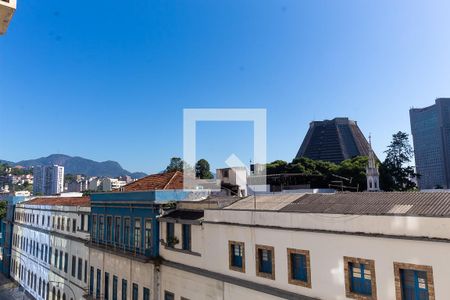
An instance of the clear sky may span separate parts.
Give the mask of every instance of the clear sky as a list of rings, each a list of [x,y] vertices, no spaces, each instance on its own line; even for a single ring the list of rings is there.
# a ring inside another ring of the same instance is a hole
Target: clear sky
[[[345,116],[357,121],[366,137],[371,131],[375,150],[381,156],[394,131],[410,131],[408,109],[434,104],[434,98],[450,96],[450,1],[322,1],[280,0],[172,1],[162,0],[104,1],[18,0],[18,8],[7,34],[0,37],[0,158],[15,161],[60,153],[81,156],[96,160],[115,160],[131,171],[158,172],[166,166],[170,157],[182,155],[182,117],[184,108],[266,108],[268,116],[268,160],[292,160],[304,137],[310,121]],[[220,167],[229,154],[236,153],[245,163],[252,158],[252,125],[246,122],[236,123],[219,122],[214,124],[202,122],[198,128],[198,156],[207,158],[214,167]]]

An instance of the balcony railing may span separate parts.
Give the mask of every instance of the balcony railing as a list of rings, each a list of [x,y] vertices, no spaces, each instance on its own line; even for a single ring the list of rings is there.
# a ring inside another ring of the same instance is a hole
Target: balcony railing
[[[90,239],[89,244],[95,246],[99,248],[103,248],[108,250],[112,250],[112,251],[130,255],[130,254],[137,257],[146,258],[151,258],[152,256],[153,251],[153,247],[145,249],[144,249],[140,247],[136,247],[133,245],[126,245],[121,243],[117,243],[112,241],[108,241],[95,239]]]

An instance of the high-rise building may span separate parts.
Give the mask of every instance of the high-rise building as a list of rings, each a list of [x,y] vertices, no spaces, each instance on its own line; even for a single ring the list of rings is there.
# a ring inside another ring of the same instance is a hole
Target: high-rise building
[[[6,32],[13,15],[16,9],[16,0],[0,0],[0,35],[4,34]]]
[[[436,99],[435,104],[424,108],[411,108],[410,115],[411,128],[413,139],[416,167],[416,170],[419,175],[418,184],[421,189],[431,189],[439,187],[446,188],[450,188],[450,98]]]
[[[45,195],[54,195],[62,193],[64,190],[64,166],[52,165],[54,166],[35,166],[33,170],[34,181],[33,184],[33,192],[36,196],[38,194]]]
[[[348,118],[336,118],[332,120],[316,121],[310,122],[310,127],[297,154],[296,158],[305,157],[315,160],[321,160],[339,163],[346,159],[350,159],[357,156],[368,156],[370,151],[370,147],[368,142],[359,128],[356,121],[349,120]]]

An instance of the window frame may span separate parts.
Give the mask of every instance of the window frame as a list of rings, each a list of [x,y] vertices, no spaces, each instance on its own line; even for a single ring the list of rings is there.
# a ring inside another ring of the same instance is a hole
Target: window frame
[[[255,245],[255,252],[256,272],[256,276],[268,279],[275,280],[275,253],[274,248],[273,246],[263,245],[257,245],[259,244]],[[271,251],[271,273],[263,272],[260,269],[260,265],[261,260],[259,256],[259,250],[264,251]]]
[[[142,218],[140,217],[136,217],[135,219],[134,217],[133,228],[133,249],[138,252],[141,252],[142,250]],[[140,224],[139,225],[139,226],[136,225]]]
[[[150,250],[152,247],[152,240],[153,236],[152,231],[153,226],[151,218],[145,218],[144,221],[144,249],[146,250]],[[147,223],[151,224],[150,225],[150,228],[147,228]]]
[[[115,216],[114,219],[114,244],[116,245],[120,245],[121,243],[122,220],[121,216]]]
[[[113,236],[114,238],[113,231],[114,227],[113,223],[114,219],[112,215],[106,215],[105,222],[105,243],[108,244],[113,244]]]
[[[290,248],[288,248],[287,251],[288,273],[288,283],[291,284],[300,286],[308,288],[312,288],[311,279],[311,271],[310,258],[310,254],[309,250],[305,250]],[[305,256],[307,281],[298,280],[293,278],[292,261],[292,255],[301,255]]]
[[[186,251],[192,251],[192,228],[191,224],[181,224],[182,234],[182,249]],[[186,228],[188,228],[187,232],[189,233],[187,235],[186,233]],[[187,242],[186,240],[187,238]]]
[[[231,270],[240,272],[245,273],[245,260],[245,244],[244,242],[234,241],[228,241],[229,261],[229,269]],[[242,247],[242,267],[240,267],[233,265],[234,250],[234,246],[236,245]]]
[[[370,259],[357,258],[353,257],[344,256],[344,263],[345,285],[346,295],[348,298],[366,300],[376,300],[377,298],[376,280],[375,261]],[[350,263],[355,264],[364,264],[369,271],[370,269],[371,279],[371,287],[372,295],[370,296],[357,293],[351,290],[350,274],[349,265]]]
[[[400,270],[408,270],[421,271],[426,272],[427,278],[427,284],[428,290],[429,300],[435,300],[434,282],[433,273],[433,269],[431,266],[423,265],[411,264],[407,263],[393,262],[394,270],[395,283],[396,293],[396,300],[402,300],[402,282],[400,272]]]

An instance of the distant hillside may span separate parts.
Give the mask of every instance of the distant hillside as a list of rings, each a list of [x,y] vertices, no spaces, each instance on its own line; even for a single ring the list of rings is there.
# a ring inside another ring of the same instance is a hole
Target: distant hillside
[[[73,157],[62,154],[53,154],[46,157],[42,157],[37,159],[25,160],[17,162],[11,162],[0,160],[0,162],[4,162],[14,166],[21,165],[19,166],[30,167],[40,165],[50,165],[57,164],[65,167],[65,174],[83,174],[89,176],[98,176],[115,177],[123,175],[128,175],[136,179],[137,179],[147,175],[142,172],[130,172],[122,168],[120,164],[114,161],[110,161],[98,162],[80,157]]]

